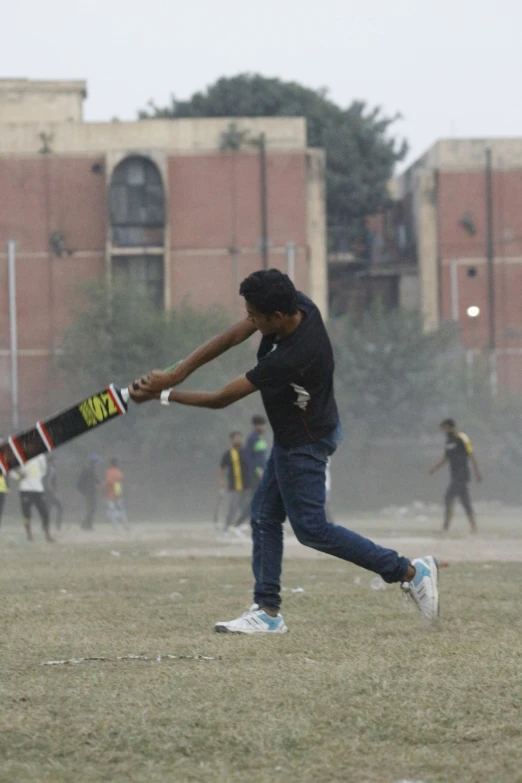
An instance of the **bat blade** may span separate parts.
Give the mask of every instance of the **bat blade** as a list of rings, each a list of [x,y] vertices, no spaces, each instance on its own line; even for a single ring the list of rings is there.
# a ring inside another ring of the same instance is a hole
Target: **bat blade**
[[[0,470],[5,476],[9,471],[24,465],[29,460],[43,453],[49,452],[81,435],[127,413],[126,395],[121,390],[111,385],[94,395],[88,397],[70,408],[42,421],[37,422],[34,427],[12,436],[0,446]]]

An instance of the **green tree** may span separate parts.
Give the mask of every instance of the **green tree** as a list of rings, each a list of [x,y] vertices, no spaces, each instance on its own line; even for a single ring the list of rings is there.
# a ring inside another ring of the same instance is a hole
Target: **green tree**
[[[465,398],[462,371],[462,350],[452,327],[428,334],[424,333],[420,316],[416,313],[400,310],[389,311],[378,301],[355,325],[349,318],[338,319],[332,326],[337,368],[337,387],[340,405],[344,412],[364,424],[366,439],[370,442],[378,436],[406,433],[411,435],[421,432],[447,414],[448,404],[460,405]]]
[[[352,238],[363,233],[364,216],[380,211],[388,203],[387,182],[392,174],[395,164],[403,159],[408,148],[405,141],[398,142],[390,133],[390,128],[399,116],[385,117],[379,108],[369,109],[364,102],[356,101],[346,108],[341,107],[330,99],[326,89],[314,90],[298,84],[256,74],[240,74],[229,78],[221,78],[203,92],[197,92],[187,101],[178,101],[173,95],[170,106],[160,108],[150,101],[148,108],[139,112],[140,118],[303,116],[307,119],[308,146],[325,148],[327,155],[327,210],[329,226],[349,231]]]
[[[168,366],[181,359],[214,334],[226,327],[228,320],[224,313],[216,309],[205,311],[197,310],[187,304],[166,313],[157,310],[143,294],[125,285],[109,287],[102,283],[91,283],[80,290],[82,305],[77,305],[74,318],[64,336],[59,366],[72,398],[81,398],[89,390],[94,391],[112,382],[119,386],[127,385],[133,378],[150,369]],[[222,447],[222,426],[214,412],[179,406],[167,411],[158,404],[150,403],[137,408],[131,405],[131,414],[118,431],[117,437],[136,453],[147,459],[154,457],[155,462],[164,457],[173,458],[174,444],[190,443],[190,447],[181,457],[188,464],[195,452],[207,453]],[[217,388],[247,368],[252,361],[247,347],[243,346],[227,353],[218,360],[202,368],[186,384],[195,388]],[[107,433],[100,429],[100,442],[106,442]],[[241,416],[241,405],[236,415]]]

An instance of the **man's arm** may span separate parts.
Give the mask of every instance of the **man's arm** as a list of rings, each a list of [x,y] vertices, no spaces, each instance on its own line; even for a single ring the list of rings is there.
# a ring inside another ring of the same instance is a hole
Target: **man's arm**
[[[188,392],[174,390],[170,392],[169,401],[185,405],[214,409],[220,409],[226,407],[258,390],[244,375],[235,379],[220,390],[216,392]]]
[[[244,319],[222,333],[210,339],[194,351],[187,357],[171,372],[155,370],[140,379],[137,383],[142,394],[140,395],[131,389],[131,397],[137,402],[146,401],[146,399],[154,399],[155,394],[171,387],[176,386],[182,382],[200,367],[216,358],[228,350],[242,343],[255,333],[256,328],[248,319]]]
[[[483,479],[482,474],[479,467],[474,453],[472,451],[469,455],[472,464],[475,477],[476,481],[479,483],[481,483]]]
[[[429,473],[430,475],[434,473],[445,464],[447,460],[447,456],[445,452],[444,454],[440,460],[439,460],[430,468]]]

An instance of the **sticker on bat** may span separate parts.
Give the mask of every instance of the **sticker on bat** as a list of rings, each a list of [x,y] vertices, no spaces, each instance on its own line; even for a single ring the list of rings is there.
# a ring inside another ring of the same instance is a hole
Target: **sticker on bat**
[[[89,398],[80,404],[78,408],[84,420],[88,427],[93,427],[102,422],[106,419],[120,414],[109,392],[103,392],[98,395]]]

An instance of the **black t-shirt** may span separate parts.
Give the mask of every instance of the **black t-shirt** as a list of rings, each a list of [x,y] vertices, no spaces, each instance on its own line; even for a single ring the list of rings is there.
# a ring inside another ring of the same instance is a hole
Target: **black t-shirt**
[[[445,452],[449,463],[451,480],[455,481],[466,482],[470,481],[469,456],[473,451],[471,442],[467,435],[463,433],[453,434],[455,433],[448,433],[446,443]]]
[[[260,390],[267,415],[274,432],[274,438],[277,443],[288,448],[304,445],[324,437],[336,427],[338,415],[333,388],[334,359],[331,344],[319,310],[309,298],[298,291],[298,305],[303,314],[301,322],[292,334],[279,340],[275,335],[263,336],[257,353],[258,365],[245,374],[249,381]]]
[[[250,480],[248,463],[243,449],[231,448],[223,454],[220,464],[222,469],[226,470],[228,475],[228,489],[231,491],[241,491],[250,487]]]

